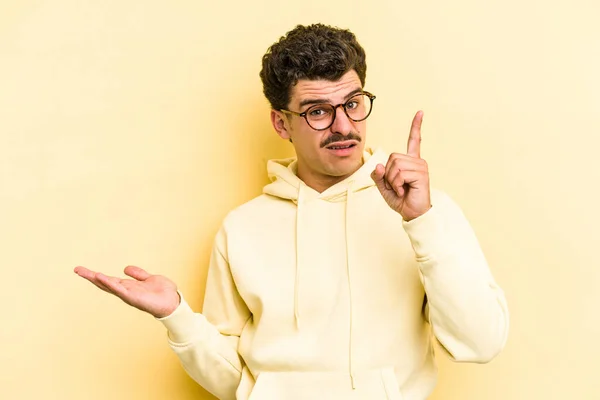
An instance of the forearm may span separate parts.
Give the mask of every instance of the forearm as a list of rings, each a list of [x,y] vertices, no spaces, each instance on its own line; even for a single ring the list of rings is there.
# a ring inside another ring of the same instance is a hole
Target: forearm
[[[180,360],[185,371],[199,384],[208,391],[220,399],[235,399],[235,392],[240,382],[243,363],[237,351],[238,337],[223,335],[202,314],[194,313],[182,296],[182,303],[170,316],[159,319],[168,330],[169,344]]]
[[[501,289],[491,280],[473,273],[473,268],[487,268],[483,265],[476,266],[477,260],[467,259],[458,255],[448,255],[435,260],[431,259],[420,264],[427,299],[428,319],[438,340],[455,361],[476,362],[489,362],[504,348],[508,330],[508,311],[505,298]]]
[[[404,225],[415,251],[427,298],[428,319],[438,340],[456,361],[485,362],[490,361],[504,346],[508,330],[508,310],[503,292],[494,281],[486,260],[475,236],[464,215],[448,196],[438,192],[434,198],[434,207],[418,219]]]

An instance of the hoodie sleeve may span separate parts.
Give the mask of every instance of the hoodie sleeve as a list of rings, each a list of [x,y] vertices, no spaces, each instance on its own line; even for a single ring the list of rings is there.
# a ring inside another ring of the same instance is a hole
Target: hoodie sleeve
[[[212,394],[223,400],[235,399],[235,393],[240,382],[244,363],[237,350],[240,335],[251,314],[239,294],[234,283],[224,251],[225,245],[225,236],[222,228],[217,235],[211,256],[207,280],[203,311],[202,315],[193,311],[180,293],[181,302],[177,309],[169,316],[159,319],[167,328],[169,344],[180,360],[183,367],[190,377]]]
[[[426,295],[426,317],[432,326],[433,332],[436,338],[454,361],[485,363],[491,361],[504,347],[507,339],[509,322],[508,310],[504,293],[494,280],[482,251],[474,233],[463,213],[453,200],[443,192],[436,190],[432,192],[432,208],[421,216],[409,222],[403,221],[404,228],[408,235],[416,255]]]

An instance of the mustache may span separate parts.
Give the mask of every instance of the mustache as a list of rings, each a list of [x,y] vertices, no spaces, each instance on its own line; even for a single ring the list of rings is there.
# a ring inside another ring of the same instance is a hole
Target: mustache
[[[334,134],[330,136],[321,143],[321,148],[322,148],[337,142],[341,142],[350,140],[354,140],[360,143],[362,140],[360,136],[352,132],[350,132],[347,136],[343,135],[339,133],[334,133]]]

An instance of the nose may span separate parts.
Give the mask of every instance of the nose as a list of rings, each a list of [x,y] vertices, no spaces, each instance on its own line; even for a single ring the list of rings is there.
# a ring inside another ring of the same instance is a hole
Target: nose
[[[333,123],[330,128],[333,133],[337,133],[341,134],[345,136],[353,131],[353,125],[351,120],[349,119],[344,110],[343,105],[339,105],[335,110],[335,119]]]

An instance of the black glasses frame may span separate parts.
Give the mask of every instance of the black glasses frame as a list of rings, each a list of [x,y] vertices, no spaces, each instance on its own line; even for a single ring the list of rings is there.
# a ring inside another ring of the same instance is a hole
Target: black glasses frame
[[[322,107],[324,104],[319,104],[311,106],[305,111],[301,113],[289,110],[284,109],[280,109],[279,111],[286,114],[290,114],[305,118],[306,123],[314,130],[320,131],[328,129],[332,126],[335,121],[337,113],[336,112],[337,108],[341,106],[343,108],[344,112],[349,119],[355,122],[359,122],[364,120],[368,118],[372,112],[373,106],[373,102],[377,97],[371,93],[366,91],[362,91],[353,96],[345,102],[340,104],[335,105],[327,104],[333,107],[333,117],[330,124],[326,127],[322,128],[316,128],[311,125],[308,120],[307,115],[313,108],[318,107]],[[353,99],[360,95],[360,96],[365,95],[369,98],[370,102],[369,112],[364,118],[358,119],[351,118],[349,114],[346,107]]]

